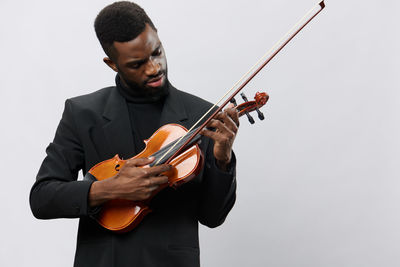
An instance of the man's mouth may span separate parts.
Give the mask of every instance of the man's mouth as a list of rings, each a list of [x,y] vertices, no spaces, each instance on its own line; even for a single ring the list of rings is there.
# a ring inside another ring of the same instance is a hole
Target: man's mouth
[[[162,85],[164,81],[164,76],[165,78],[164,74],[159,75],[158,77],[151,79],[148,81],[146,83],[147,86],[155,88],[158,87],[162,86]]]

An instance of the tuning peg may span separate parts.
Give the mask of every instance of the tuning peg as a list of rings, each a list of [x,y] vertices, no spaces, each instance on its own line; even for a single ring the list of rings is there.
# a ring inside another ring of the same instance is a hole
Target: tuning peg
[[[251,124],[254,124],[255,122],[252,116],[246,111],[245,113],[248,119]],[[242,91],[241,96],[245,102],[248,102],[248,100],[244,93]]]
[[[237,102],[236,102],[235,98],[233,98],[230,100],[231,104],[232,102],[235,107],[237,106]]]
[[[265,118],[263,113],[256,107],[256,110],[258,114],[258,118],[261,120],[265,120],[263,119]]]
[[[244,93],[242,91],[241,95],[244,101],[247,102],[248,102],[248,100]]]
[[[244,114],[246,114],[248,119],[251,124],[254,124],[255,122],[252,116],[247,112]]]

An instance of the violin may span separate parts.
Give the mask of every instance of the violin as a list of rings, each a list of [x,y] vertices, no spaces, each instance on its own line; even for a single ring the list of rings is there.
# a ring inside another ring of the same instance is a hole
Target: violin
[[[161,186],[153,194],[150,198],[145,201],[133,201],[118,199],[106,202],[103,206],[96,220],[105,228],[118,233],[123,233],[131,230],[139,224],[146,214],[150,213],[149,203],[152,197],[161,190],[169,186],[175,187],[192,179],[199,173],[203,165],[203,158],[202,153],[197,144],[200,138],[200,131],[205,128],[210,121],[231,101],[239,112],[239,116],[246,114],[250,122],[254,124],[254,120],[249,113],[255,110],[258,114],[259,119],[265,118],[259,109],[270,99],[266,93],[257,93],[254,101],[247,101],[247,98],[242,94],[243,99],[247,102],[237,106],[234,97],[272,60],[305,26],[325,8],[325,2],[321,1],[307,12],[268,52],[262,56],[259,61],[237,81],[192,127],[188,130],[182,126],[175,124],[168,124],[163,126],[159,129],[148,139],[144,141],[146,145],[145,149],[133,158],[139,158],[152,156],[156,158],[148,167],[155,166],[159,164],[169,164],[173,166],[171,170],[162,174],[168,175],[168,183]],[[117,155],[112,158],[96,165],[87,172],[97,180],[103,180],[115,176],[126,162]],[[213,112],[198,128],[197,125],[211,112]],[[217,109],[217,105],[224,99],[225,100]],[[225,97],[232,93],[227,99]]]
[[[195,129],[190,132],[183,126],[176,124],[168,124],[161,127],[148,139],[144,141],[146,145],[143,151],[132,158],[154,157],[155,159],[152,164],[142,167],[144,168],[165,163],[169,155],[173,154],[179,149],[179,145],[185,142],[187,138],[193,137],[182,153],[170,161],[171,170],[164,174],[168,177],[168,183],[162,185],[145,201],[134,201],[119,199],[109,201],[104,204],[96,219],[101,226],[112,231],[119,233],[127,232],[135,228],[150,211],[149,205],[151,198],[164,188],[168,187],[176,187],[191,180],[199,174],[203,166],[203,155],[198,145],[201,135],[192,136],[197,129]],[[99,181],[115,176],[127,160],[122,159],[117,155],[112,158],[99,163],[91,168],[88,172]],[[241,96],[247,101],[235,107],[239,116],[246,115],[251,123],[254,123],[254,119],[250,116],[250,112],[257,111],[259,119],[263,120],[264,116],[259,109],[267,103],[269,96],[263,92],[261,93],[257,92],[253,101],[248,101],[244,94]],[[174,145],[176,147],[171,150]],[[164,154],[164,159],[161,158]]]

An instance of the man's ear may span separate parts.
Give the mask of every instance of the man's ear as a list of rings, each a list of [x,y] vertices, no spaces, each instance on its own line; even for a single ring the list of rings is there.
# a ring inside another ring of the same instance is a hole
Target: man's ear
[[[116,65],[110,58],[106,57],[104,57],[103,60],[110,68],[116,72],[118,72],[117,66]]]

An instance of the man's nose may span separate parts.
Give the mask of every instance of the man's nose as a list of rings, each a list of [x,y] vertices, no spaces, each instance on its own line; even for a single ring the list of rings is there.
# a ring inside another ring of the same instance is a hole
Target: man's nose
[[[145,74],[149,76],[153,76],[158,74],[160,70],[161,67],[159,62],[157,60],[150,58],[147,63],[146,65]]]

